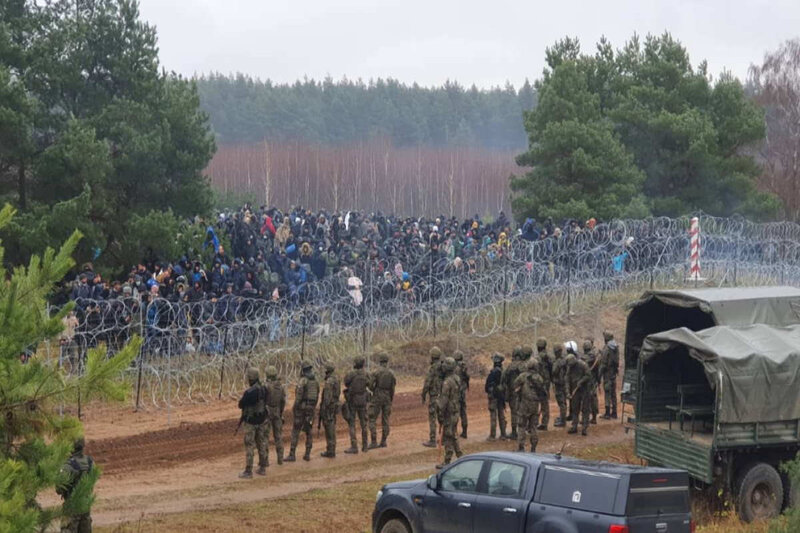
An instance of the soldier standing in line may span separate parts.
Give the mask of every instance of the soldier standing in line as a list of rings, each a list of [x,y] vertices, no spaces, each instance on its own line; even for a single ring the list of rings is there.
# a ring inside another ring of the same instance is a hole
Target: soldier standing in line
[[[599,413],[598,388],[600,384],[600,368],[598,354],[594,348],[592,340],[587,338],[583,344],[583,353],[581,358],[588,366],[592,380],[589,396],[591,415],[590,424],[597,424],[597,416]]]
[[[490,434],[486,441],[494,441],[496,438],[496,429],[499,423],[500,439],[507,440],[506,431],[505,404],[501,381],[502,377],[502,366],[504,358],[501,354],[495,353],[492,357],[493,367],[486,379],[485,386],[485,390],[488,400],[488,409],[490,413]]]
[[[514,382],[521,372],[522,368],[521,363],[523,347],[517,346],[512,351],[512,361],[508,367],[503,371],[502,378],[502,389],[505,395],[506,400],[509,406],[510,413],[511,431],[509,438],[512,440],[517,440],[517,412],[516,399],[511,393],[512,387]]]
[[[244,443],[246,451],[246,464],[245,469],[238,477],[245,479],[252,479],[253,473],[254,451],[258,449],[259,467],[255,474],[266,475],[267,460],[266,443],[267,398],[268,392],[259,379],[259,371],[255,368],[247,368],[246,377],[249,387],[244,393],[238,404],[242,412],[240,422],[244,424]]]
[[[566,360],[567,370],[566,384],[570,394],[571,411],[573,415],[572,420],[571,427],[568,431],[569,434],[577,433],[578,419],[580,415],[582,429],[581,434],[586,437],[589,424],[589,417],[591,410],[591,403],[590,390],[592,383],[591,373],[588,365],[582,360],[577,357],[574,352],[577,347],[575,341],[570,341],[567,345],[567,356]]]
[[[559,410],[559,416],[554,423],[554,427],[565,427],[567,418],[566,415],[566,400],[567,392],[565,392],[566,368],[566,362],[563,356],[563,344],[556,344],[553,350],[552,381],[554,393]]]
[[[301,364],[302,375],[295,389],[295,398],[293,408],[293,426],[291,436],[290,454],[283,460],[290,462],[296,461],[296,449],[299,439],[300,432],[306,432],[306,445],[303,460],[310,461],[310,454],[313,442],[313,427],[314,417],[320,386],[314,375],[311,363],[305,360]]]
[[[605,413],[601,418],[608,419],[618,419],[617,410],[616,381],[619,368],[619,347],[614,339],[614,335],[609,331],[604,331],[603,335],[605,341],[605,345],[601,353],[600,373],[602,374],[605,405]]]
[[[386,442],[390,431],[390,421],[391,409],[396,387],[396,378],[393,373],[388,367],[389,355],[385,352],[380,352],[378,356],[379,367],[369,376],[368,386],[372,394],[369,410],[369,425],[371,440],[369,449],[388,446]],[[377,417],[381,415],[382,435],[380,444],[377,443]]]
[[[56,487],[56,491],[64,500],[64,516],[61,529],[61,533],[92,533],[92,524],[90,509],[78,510],[72,508],[70,498],[81,479],[94,469],[94,462],[92,457],[84,454],[85,441],[82,437],[74,442],[72,454],[62,468],[63,483]]]
[[[286,403],[286,391],[278,376],[277,370],[273,365],[266,368],[267,408],[267,421],[265,429],[265,443],[266,465],[269,466],[269,434],[271,429],[276,450],[277,465],[283,464],[283,442],[282,437],[283,415]]]
[[[339,405],[340,391],[340,385],[338,377],[335,374],[335,367],[331,362],[325,363],[325,376],[319,410],[320,410],[319,417],[324,429],[326,441],[326,450],[320,454],[323,458],[335,458],[336,454],[336,417]]]
[[[442,442],[444,449],[444,462],[435,468],[440,469],[445,465],[449,464],[454,453],[457,458],[463,456],[459,444],[457,434],[457,428],[460,405],[460,380],[456,373],[456,362],[452,357],[446,357],[442,365],[445,378],[442,386],[441,393],[437,399],[439,416],[442,427]]]
[[[354,360],[354,369],[349,372],[345,377],[344,381],[345,389],[345,400],[347,404],[348,423],[351,446],[343,453],[350,454],[354,454],[358,453],[358,449],[356,437],[356,417],[361,427],[362,445],[362,452],[366,452],[368,448],[367,416],[366,411],[368,402],[367,377],[365,370],[364,370],[365,358],[361,356],[357,356]]]
[[[466,397],[469,386],[470,378],[464,358],[464,353],[457,349],[454,353],[454,357],[457,366],[456,373],[460,380],[461,389],[460,406],[460,417],[462,429],[460,437],[466,439],[467,435],[468,420],[467,415]]]
[[[430,349],[430,354],[431,364],[422,389],[422,403],[425,404],[427,397],[428,405],[429,433],[429,440],[423,443],[423,446],[430,447],[436,447],[437,427],[437,398],[441,391],[442,383],[442,371],[440,363],[442,352],[436,345]]]
[[[513,392],[517,399],[518,411],[518,451],[524,452],[526,440],[530,439],[531,447],[531,452],[535,452],[538,441],[537,429],[536,425],[541,398],[545,395],[545,390],[538,358],[533,358],[526,363],[525,371],[518,376],[513,385]]]
[[[541,402],[539,412],[541,415],[541,422],[538,421],[539,416],[537,414],[537,429],[541,431],[547,431],[550,417],[549,408],[549,396],[550,386],[552,382],[552,370],[553,360],[547,350],[547,340],[541,336],[537,341],[537,355],[539,362],[539,371],[543,384],[545,393]]]

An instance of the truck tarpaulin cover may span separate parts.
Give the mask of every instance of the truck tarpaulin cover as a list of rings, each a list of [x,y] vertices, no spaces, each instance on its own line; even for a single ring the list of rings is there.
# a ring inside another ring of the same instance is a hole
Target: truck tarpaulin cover
[[[685,327],[651,335],[645,339],[640,356],[643,365],[659,354],[675,348],[684,347],[690,356],[702,364],[712,388],[716,388],[718,373],[722,379],[722,393],[718,392],[719,410],[716,415],[718,423],[746,423],[788,420],[800,418],[800,325],[781,327],[756,324],[749,326],[716,326],[695,333]]]

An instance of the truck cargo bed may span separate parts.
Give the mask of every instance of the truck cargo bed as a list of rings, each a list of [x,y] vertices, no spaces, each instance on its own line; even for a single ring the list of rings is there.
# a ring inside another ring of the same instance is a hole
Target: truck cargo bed
[[[638,424],[635,435],[637,455],[661,466],[684,468],[694,477],[708,483],[712,483],[713,445],[713,434],[709,433],[695,432],[693,436],[688,431],[676,430],[674,422],[672,430],[668,429],[668,422],[656,422],[658,423]]]

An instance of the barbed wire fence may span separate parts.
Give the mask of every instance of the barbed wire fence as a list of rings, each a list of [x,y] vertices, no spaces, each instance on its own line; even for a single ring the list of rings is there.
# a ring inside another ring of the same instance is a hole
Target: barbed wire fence
[[[370,353],[375,344],[388,337],[406,342],[430,336],[486,337],[501,331],[516,332],[539,326],[540,321],[564,318],[593,306],[619,304],[638,290],[689,286],[701,283],[688,279],[689,218],[658,218],[643,220],[620,220],[556,239],[534,241],[512,240],[504,254],[482,251],[463,261],[437,257],[424,247],[404,264],[394,258],[360,261],[349,272],[298,287],[280,299],[258,299],[229,295],[194,303],[135,299],[76,302],[77,327],[59,342],[46,342],[47,355],[68,373],[81,372],[87,349],[104,345],[110,358],[136,333],[144,339],[140,353],[127,374],[135,408],[168,408],[178,404],[205,402],[224,397],[238,397],[246,367],[274,365],[285,379],[292,381],[298,376],[300,360],[309,359],[315,365]],[[759,224],[741,218],[701,217],[703,286],[800,285],[800,225],[788,222]],[[410,272],[409,287],[398,287],[396,277],[403,271]]]

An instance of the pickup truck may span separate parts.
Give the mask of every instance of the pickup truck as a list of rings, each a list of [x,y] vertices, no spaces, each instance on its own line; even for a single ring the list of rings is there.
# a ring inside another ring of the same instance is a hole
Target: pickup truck
[[[387,484],[378,491],[372,522],[373,533],[485,533],[501,531],[512,533],[694,533],[689,504],[689,480],[687,472],[680,470],[584,461],[559,455],[500,452],[489,452],[465,456],[427,479]]]

